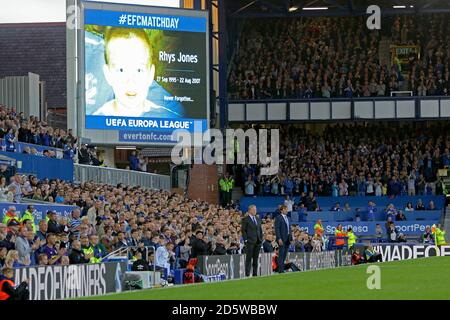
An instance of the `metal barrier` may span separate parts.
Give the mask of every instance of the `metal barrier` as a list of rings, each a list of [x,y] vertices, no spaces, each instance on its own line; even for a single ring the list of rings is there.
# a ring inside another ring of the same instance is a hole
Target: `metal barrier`
[[[149,189],[159,189],[167,191],[171,191],[171,181],[170,176],[128,170],[94,166],[77,164],[74,164],[74,181],[81,182],[93,181],[97,183],[103,183],[112,185],[116,185],[120,183],[130,186],[140,186]]]
[[[126,257],[126,259],[130,260],[132,250],[140,249],[144,248],[145,250],[145,256],[142,258],[146,261],[149,262],[149,249],[151,249],[151,254],[155,255],[152,263],[153,267],[152,273],[153,271],[152,280],[152,286],[155,287],[156,283],[156,247],[154,246],[147,246],[143,247],[133,246],[126,246],[128,247],[123,247],[115,250],[105,256],[102,260],[107,262],[109,258],[110,259],[121,257]]]

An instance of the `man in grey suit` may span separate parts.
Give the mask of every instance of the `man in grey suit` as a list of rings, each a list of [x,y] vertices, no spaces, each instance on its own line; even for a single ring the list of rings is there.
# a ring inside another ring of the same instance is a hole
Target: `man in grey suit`
[[[241,230],[245,245],[245,252],[246,256],[245,265],[245,272],[247,277],[249,277],[252,266],[253,266],[253,276],[257,276],[259,252],[260,252],[261,246],[263,239],[262,224],[261,220],[257,215],[256,205],[250,205],[248,209],[248,214],[242,220],[242,226]]]
[[[40,241],[36,241],[33,245],[30,245],[29,240],[29,238],[33,239],[33,231],[29,231],[26,227],[21,227],[19,235],[16,239],[15,245],[15,249],[18,251],[19,259],[19,263],[26,265],[30,263],[32,253],[39,248]]]

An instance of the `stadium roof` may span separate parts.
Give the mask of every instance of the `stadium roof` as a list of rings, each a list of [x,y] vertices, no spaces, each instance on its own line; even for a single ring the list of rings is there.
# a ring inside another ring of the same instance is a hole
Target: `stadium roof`
[[[450,12],[450,1],[446,0],[380,0],[376,1],[370,0],[244,0],[227,0],[227,7],[229,15],[236,18],[263,17],[278,17],[301,16],[335,16],[358,15],[364,15],[368,6],[375,4],[381,8],[381,13],[386,15],[399,14]]]

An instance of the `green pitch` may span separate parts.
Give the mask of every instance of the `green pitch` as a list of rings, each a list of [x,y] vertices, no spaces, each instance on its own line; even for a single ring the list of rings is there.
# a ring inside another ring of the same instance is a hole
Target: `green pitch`
[[[345,267],[313,271],[290,273],[272,276],[229,281],[216,283],[205,283],[175,287],[160,288],[89,298],[93,299],[138,300],[149,299],[172,300],[182,299],[193,300],[205,300],[218,299],[222,300],[241,299],[421,299],[450,299],[450,257],[435,257],[421,259],[371,264],[380,266],[381,274],[381,289],[368,290],[367,285],[367,279],[372,275],[367,273],[367,265]]]

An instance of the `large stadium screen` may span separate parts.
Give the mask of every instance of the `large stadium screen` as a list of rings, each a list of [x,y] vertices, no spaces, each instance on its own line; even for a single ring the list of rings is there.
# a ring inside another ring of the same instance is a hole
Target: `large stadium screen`
[[[175,129],[185,129],[191,132],[202,132],[207,129],[209,104],[207,29],[209,23],[205,13],[202,17],[183,15],[184,10],[170,9],[146,8],[144,13],[141,7],[130,7],[125,11],[86,8],[84,12],[85,76],[85,128],[89,130],[114,130],[118,133],[117,142],[169,144],[176,142],[176,137],[172,134]],[[134,8],[140,8],[140,12],[136,12]]]

